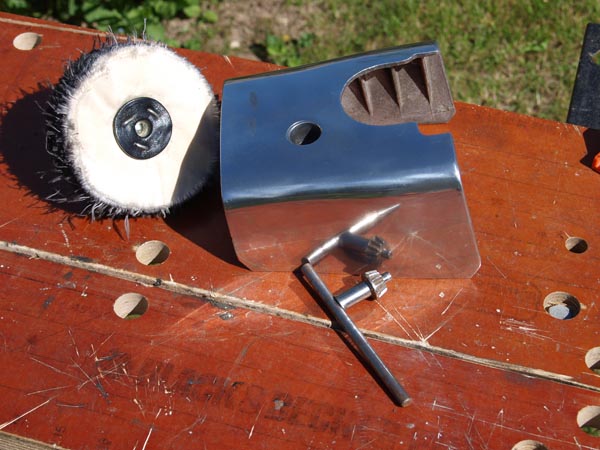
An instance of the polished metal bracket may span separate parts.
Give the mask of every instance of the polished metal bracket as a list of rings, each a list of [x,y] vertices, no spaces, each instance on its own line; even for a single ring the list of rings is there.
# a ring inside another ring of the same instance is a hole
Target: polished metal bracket
[[[301,270],[336,324],[350,337],[363,359],[397,404],[404,406],[410,403],[410,398],[347,314],[346,309],[367,297],[379,297],[387,290],[386,283],[391,277],[432,278],[470,277],[479,269],[480,259],[464,195],[452,139],[449,134],[423,135],[417,124],[447,122],[455,112],[440,53],[435,43],[423,43],[353,56],[309,66],[226,81],[223,91],[221,129],[221,177],[222,197],[228,224],[237,256],[249,269],[261,271],[294,271],[301,263]],[[334,297],[316,272],[363,274],[363,282]]]
[[[222,197],[228,224],[237,256],[249,269],[261,271],[293,271],[306,255],[338,238],[342,231],[358,227],[368,216],[379,216],[369,229],[368,241],[375,235],[385,242],[388,257],[373,258],[336,244],[318,266],[320,272],[357,274],[380,267],[397,277],[426,278],[471,277],[481,265],[462,187],[451,134],[423,135],[416,124],[448,121],[455,112],[439,49],[432,42],[358,55],[300,68],[272,72],[225,82],[222,99],[221,140],[221,177]]]

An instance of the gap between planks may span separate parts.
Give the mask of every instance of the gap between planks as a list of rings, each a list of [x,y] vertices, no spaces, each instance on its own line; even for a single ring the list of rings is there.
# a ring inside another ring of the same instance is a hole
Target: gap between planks
[[[135,272],[119,269],[95,262],[83,261],[79,259],[21,245],[5,241],[0,241],[0,250],[10,253],[50,262],[65,266],[84,270],[150,287],[161,289],[174,293],[203,299],[217,307],[231,307],[244,309],[322,328],[333,328],[330,320],[285,309],[252,300],[244,299],[210,290],[189,286],[178,282],[160,279],[160,285],[156,285],[157,278]],[[524,376],[546,380],[600,393],[600,387],[595,386],[576,381],[570,376],[529,367],[475,356],[453,350],[431,345],[425,340],[417,341],[403,338],[370,330],[360,329],[366,337],[387,343],[451,358],[478,365],[516,373]]]
[[[53,444],[47,444],[43,442],[20,436],[0,431],[0,450],[51,450],[49,449],[58,450],[68,450],[63,447]]]
[[[23,20],[15,19],[4,17],[0,17],[0,23],[4,23],[24,26],[32,28],[36,28],[49,29],[54,31],[67,32],[78,34],[96,36],[114,36],[114,33],[106,32],[99,30],[88,30],[71,26],[65,26],[58,23],[54,24]]]

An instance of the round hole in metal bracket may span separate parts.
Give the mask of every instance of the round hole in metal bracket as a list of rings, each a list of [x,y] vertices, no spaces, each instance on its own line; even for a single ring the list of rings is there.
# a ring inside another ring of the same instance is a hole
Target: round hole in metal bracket
[[[549,294],[544,298],[543,306],[546,312],[553,317],[557,319],[564,320],[571,319],[578,315],[581,308],[580,303],[576,297],[566,292],[557,291]]]
[[[133,319],[141,317],[148,309],[148,300],[143,295],[136,293],[126,293],[116,299],[113,305],[113,310],[117,316],[123,319]]]
[[[311,144],[320,138],[322,131],[319,125],[315,123],[306,121],[299,121],[290,126],[287,131],[287,137],[290,142],[296,145],[302,146]]]
[[[600,347],[595,347],[588,350],[585,356],[585,362],[587,367],[594,372],[600,376]]]
[[[164,243],[157,240],[152,240],[144,243],[137,248],[136,253],[136,258],[141,264],[148,265],[156,265],[161,264],[167,260],[170,255],[170,248]]]
[[[570,252],[579,254],[583,253],[588,250],[588,245],[586,240],[582,238],[578,237],[568,237],[565,242],[565,246]]]
[[[579,411],[577,415],[577,424],[583,431],[591,436],[596,437],[600,437],[600,406],[586,406]]]
[[[42,36],[36,33],[32,32],[25,32],[16,36],[13,40],[13,45],[16,49],[20,50],[27,51],[31,50],[36,47],[41,43]]]
[[[548,450],[546,446],[543,444],[537,441],[533,440],[524,440],[515,444],[512,448],[512,450]]]

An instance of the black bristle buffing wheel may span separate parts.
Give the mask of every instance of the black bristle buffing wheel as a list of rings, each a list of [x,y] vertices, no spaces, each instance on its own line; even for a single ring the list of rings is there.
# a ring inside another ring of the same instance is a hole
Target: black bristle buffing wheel
[[[166,214],[170,208],[183,202],[199,191],[211,175],[218,159],[218,108],[211,86],[194,66],[162,44],[141,39],[121,42],[114,38],[97,43],[93,50],[68,63],[45,108],[46,126],[46,147],[53,160],[56,174],[50,182],[55,184],[57,191],[49,199],[55,202],[76,202],[82,204],[82,213],[95,218],[135,217],[143,215]]]

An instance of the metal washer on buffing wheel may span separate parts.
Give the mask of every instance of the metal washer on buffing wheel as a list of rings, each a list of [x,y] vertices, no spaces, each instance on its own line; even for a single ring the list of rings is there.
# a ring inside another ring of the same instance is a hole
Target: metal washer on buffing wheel
[[[116,140],[121,149],[132,158],[141,160],[151,158],[157,155],[166,147],[170,140],[172,131],[171,117],[166,109],[161,103],[154,99],[146,97],[140,97],[129,101],[120,108],[114,118],[113,127]]]

